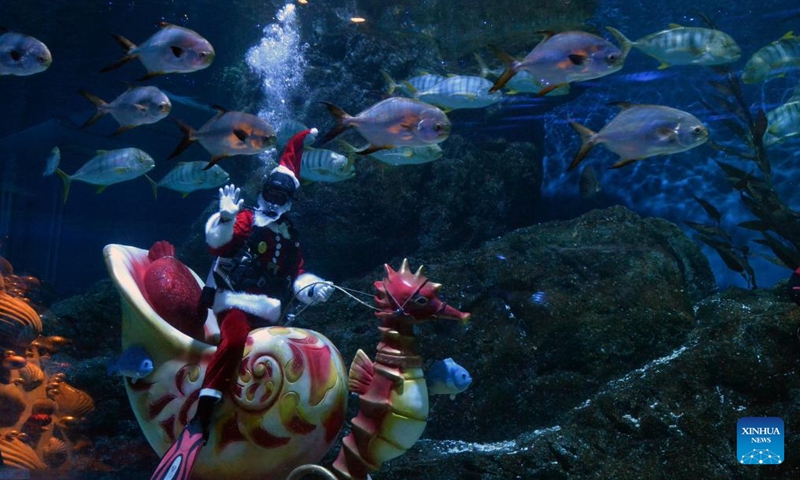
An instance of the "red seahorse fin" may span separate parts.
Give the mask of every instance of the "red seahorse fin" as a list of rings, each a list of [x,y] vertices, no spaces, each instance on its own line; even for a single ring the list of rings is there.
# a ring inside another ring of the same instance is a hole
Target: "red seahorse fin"
[[[175,250],[174,246],[167,241],[156,241],[150,249],[148,253],[148,258],[151,262],[164,257],[175,257]]]
[[[372,382],[374,375],[374,364],[369,358],[363,350],[359,349],[351,365],[349,373],[349,380],[348,387],[350,391],[360,395],[367,392]]]

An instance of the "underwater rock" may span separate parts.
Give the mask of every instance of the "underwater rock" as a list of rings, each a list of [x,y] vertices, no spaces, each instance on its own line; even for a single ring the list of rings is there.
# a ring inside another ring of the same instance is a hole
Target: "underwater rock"
[[[734,438],[737,421],[743,417],[780,417],[787,426],[800,423],[800,415],[795,407],[800,381],[795,373],[800,344],[795,334],[800,317],[800,309],[784,297],[782,284],[771,290],[753,291],[734,289],[708,297],[697,304],[697,323],[681,345],[666,355],[655,358],[604,384],[581,404],[562,415],[552,415],[549,427],[536,429],[492,443],[476,442],[452,432],[450,436],[466,441],[431,440],[422,443],[403,458],[388,465],[375,479],[407,478],[410,473],[425,467],[427,477],[448,480],[468,478],[478,470],[482,479],[529,478],[652,478],[655,472],[670,478],[737,478],[744,474],[738,462]],[[798,478],[800,467],[797,462],[786,461],[780,465],[769,466],[772,475],[783,478]],[[786,436],[784,458],[788,460],[800,456],[800,446]]]
[[[447,344],[449,356],[469,371],[474,381],[470,389],[458,396],[455,402],[438,397],[431,400],[432,416],[423,438],[465,438],[482,442],[502,441],[533,429],[550,427],[552,420],[575,408],[605,383],[659,356],[667,355],[682,344],[695,324],[694,304],[715,290],[714,278],[705,255],[676,225],[660,219],[645,219],[622,206],[590,212],[573,220],[547,223],[522,228],[489,241],[478,248],[422,255],[411,260],[424,265],[439,282],[448,285],[448,302],[458,309],[470,311],[476,320],[462,329],[439,326],[424,334],[419,348],[424,359],[439,359],[438,345]],[[309,309],[299,320],[305,326],[325,331],[347,358],[369,333],[344,320],[354,307],[348,298],[334,296],[323,309]],[[510,400],[514,398],[515,408],[497,408]],[[344,284],[359,290],[354,280]],[[548,301],[541,302],[542,291]]]
[[[475,143],[460,136],[451,136],[444,147],[444,158],[428,164],[392,167],[368,157],[358,162],[359,183],[311,184],[304,188],[293,209],[306,261],[323,276],[334,279],[360,276],[390,258],[403,256],[411,251],[438,252],[477,246],[489,239],[534,222],[534,206],[539,201],[542,176],[542,153],[533,143],[496,141],[478,148]],[[375,186],[375,193],[366,198],[360,182]],[[342,252],[358,252],[358,255],[342,255]],[[314,235],[314,231],[324,231],[326,235]]]
[[[539,40],[535,32],[545,30],[566,30],[571,27],[582,26],[584,21],[595,13],[598,1],[594,0],[573,0],[566,2],[520,2],[513,0],[499,0],[487,2],[477,0],[461,1],[456,6],[449,2],[426,2],[425,6],[413,1],[393,1],[389,7],[384,3],[361,0],[357,4],[359,13],[369,19],[374,29],[374,35],[384,37],[388,42],[401,41],[410,37],[418,42],[428,39],[444,62],[452,62],[485,48],[487,44],[506,45],[513,51],[517,49],[528,50]],[[417,47],[419,52],[427,51]]]
[[[447,285],[448,304],[472,312],[474,320],[462,328],[458,323],[420,326],[420,352],[433,363],[444,343],[451,357],[470,371],[474,384],[452,401],[444,396],[431,398],[431,417],[420,442],[403,457],[386,463],[373,479],[421,478],[451,479],[480,478],[491,479],[580,476],[627,477],[632,464],[641,478],[670,461],[678,475],[694,469],[709,478],[736,476],[733,470],[721,472],[719,459],[735,453],[719,432],[727,432],[740,416],[781,416],[788,425],[800,423],[791,400],[800,385],[791,373],[800,349],[795,333],[800,311],[777,290],[753,292],[737,290],[717,295],[707,259],[677,225],[657,218],[645,219],[622,207],[593,211],[575,219],[524,227],[486,242],[483,246],[411,259],[416,264],[424,263],[431,276]],[[295,322],[325,334],[346,358],[353,358],[358,348],[377,341],[377,333],[363,321],[369,310],[343,295],[334,295],[324,308],[307,309]],[[119,421],[133,429],[132,413],[120,407],[92,430],[93,440],[112,452],[117,440],[109,432],[126,435],[126,448],[137,453],[125,471],[149,475],[158,460],[141,437],[117,430]],[[110,302],[107,296],[118,295],[104,283],[91,293],[53,306],[58,312],[68,305],[73,312]],[[377,265],[370,274],[338,282],[341,286],[364,291],[381,272]],[[690,455],[686,448],[699,445],[708,455]],[[787,443],[787,456],[798,457],[800,451]],[[797,470],[786,470],[788,478],[800,476]],[[114,398],[115,391],[104,391],[104,397]]]

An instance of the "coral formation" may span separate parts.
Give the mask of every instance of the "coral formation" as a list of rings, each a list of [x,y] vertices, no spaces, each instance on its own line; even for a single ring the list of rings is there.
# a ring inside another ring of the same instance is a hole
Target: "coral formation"
[[[0,450],[4,466],[18,469],[39,470],[69,469],[71,458],[79,445],[88,445],[79,428],[95,407],[94,402],[88,394],[68,384],[64,373],[58,372],[51,358],[67,340],[62,337],[42,336],[43,326],[40,318],[25,296],[28,290],[19,286],[38,284],[31,281],[20,282],[19,278],[33,277],[14,277],[10,266],[0,276],[0,347],[5,354],[0,370]]]

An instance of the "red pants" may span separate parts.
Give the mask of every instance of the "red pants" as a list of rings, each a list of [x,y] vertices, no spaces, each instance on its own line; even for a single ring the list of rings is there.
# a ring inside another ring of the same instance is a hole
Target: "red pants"
[[[213,389],[223,392],[227,391],[241,361],[247,337],[255,322],[262,323],[264,322],[240,310],[232,309],[220,313],[218,318],[220,329],[220,342],[208,365],[202,387]]]

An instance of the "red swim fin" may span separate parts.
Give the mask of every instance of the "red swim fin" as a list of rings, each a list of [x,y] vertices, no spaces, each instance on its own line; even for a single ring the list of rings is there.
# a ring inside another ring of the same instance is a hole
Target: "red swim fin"
[[[189,479],[198,455],[203,445],[202,427],[200,421],[191,421],[184,429],[176,441],[165,454],[151,478],[151,480],[187,480]]]

